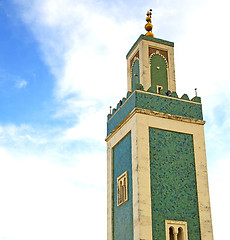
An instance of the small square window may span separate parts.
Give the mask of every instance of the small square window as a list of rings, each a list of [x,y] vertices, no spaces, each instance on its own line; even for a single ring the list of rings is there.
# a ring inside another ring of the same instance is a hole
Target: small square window
[[[117,178],[117,206],[121,206],[123,204],[128,201],[128,171],[125,172]]]

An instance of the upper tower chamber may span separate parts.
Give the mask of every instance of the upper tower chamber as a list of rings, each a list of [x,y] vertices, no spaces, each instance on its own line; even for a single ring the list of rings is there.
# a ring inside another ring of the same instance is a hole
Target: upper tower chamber
[[[126,57],[127,59],[127,67],[128,91],[132,91],[140,88],[140,83],[143,87],[143,90],[147,91],[148,90],[154,93],[158,93],[163,90],[166,92],[170,90],[171,92],[176,91],[175,75],[174,56],[174,43],[153,37],[152,31],[151,16],[151,12],[148,12],[146,19],[147,23],[145,27],[147,31],[146,35],[141,35],[131,48]]]

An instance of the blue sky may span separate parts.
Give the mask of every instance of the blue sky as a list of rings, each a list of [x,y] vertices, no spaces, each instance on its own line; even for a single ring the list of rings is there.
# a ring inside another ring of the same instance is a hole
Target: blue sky
[[[145,15],[149,8],[153,8],[153,21],[155,37],[175,42],[175,58],[177,90],[179,96],[186,92],[191,99],[194,95],[194,88],[198,88],[198,93],[202,98],[204,117],[206,121],[205,131],[214,234],[215,239],[225,239],[227,234],[229,209],[228,204],[230,198],[227,184],[229,180],[230,156],[229,143],[230,113],[228,91],[230,86],[229,75],[229,53],[228,40],[230,36],[229,27],[228,0],[213,1],[205,0],[186,1],[178,0],[135,1],[71,0],[0,0],[0,193],[0,240],[92,239],[96,236],[101,239],[106,239],[106,145],[104,141],[106,134],[106,117],[110,105],[115,106],[120,99],[126,95],[126,54],[139,36],[144,33]]]

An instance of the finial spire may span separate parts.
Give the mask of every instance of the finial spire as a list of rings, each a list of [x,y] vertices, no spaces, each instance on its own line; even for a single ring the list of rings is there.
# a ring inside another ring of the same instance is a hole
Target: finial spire
[[[154,37],[154,34],[152,32],[153,24],[152,26],[151,21],[152,9],[151,9],[147,12],[146,16],[147,15],[146,19],[147,23],[146,22],[145,28],[147,32],[145,35],[149,36]]]

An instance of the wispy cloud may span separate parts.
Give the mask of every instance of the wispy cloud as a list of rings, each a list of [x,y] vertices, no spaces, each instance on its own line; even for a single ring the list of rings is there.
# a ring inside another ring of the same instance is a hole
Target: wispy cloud
[[[7,237],[13,239],[22,238],[26,240],[33,239],[47,239],[47,236],[60,240],[64,238],[69,240],[76,239],[80,236],[90,239],[97,234],[106,240],[106,167],[105,160],[107,154],[99,149],[93,148],[85,152],[82,147],[81,152],[71,144],[72,140],[61,135],[62,129],[54,129],[34,127],[27,125],[18,126],[11,124],[9,125],[0,126],[0,187],[1,191],[0,208],[1,213],[0,220],[0,238]],[[87,226],[92,225],[93,232],[87,232]],[[94,214],[89,218],[84,209]],[[38,234],[34,235],[37,230],[38,224],[40,230]],[[99,230],[101,227],[105,231]],[[12,225],[14,229],[12,232]]]
[[[16,82],[15,87],[21,89],[21,88],[25,88],[27,86],[28,82],[24,80],[21,80]]]
[[[7,189],[2,186],[5,198],[0,206],[5,206],[6,201],[17,198],[19,202],[12,202],[7,208],[0,211],[5,218],[0,218],[1,225],[4,226],[0,236],[10,236],[13,240],[23,235],[25,240],[30,239],[91,239],[98,235],[102,239],[106,239],[106,230],[105,193],[104,189],[105,185],[105,150],[100,150],[104,145],[106,114],[109,105],[115,105],[126,93],[126,64],[125,55],[139,35],[144,32],[144,13],[150,6],[154,11],[154,28],[157,37],[175,41],[175,55],[177,86],[179,96],[186,92],[192,97],[196,86],[203,100],[206,120],[210,122],[207,142],[225,146],[224,142],[229,142],[228,136],[222,139],[221,134],[229,131],[229,111],[225,110],[225,116],[220,120],[226,123],[226,127],[220,130],[215,118],[220,113],[216,108],[223,105],[226,109],[229,104],[229,98],[224,92],[229,88],[228,73],[228,60],[229,50],[225,47],[220,45],[229,35],[227,23],[229,19],[227,1],[221,0],[217,6],[215,1],[161,1],[140,3],[139,1],[126,2],[122,1],[66,0],[15,0],[21,10],[21,17],[38,42],[42,52],[44,60],[54,75],[56,80],[54,92],[58,107],[54,117],[63,119],[70,116],[76,119],[69,127],[43,127],[23,125],[19,126],[9,125],[0,127],[0,141],[3,147],[0,148],[1,164],[0,184],[7,181],[10,185]],[[22,88],[27,86],[26,80],[19,80],[17,87]],[[216,234],[221,240],[222,226],[216,226]],[[80,151],[80,149],[87,148],[93,147],[93,151]],[[19,224],[21,215],[25,216],[23,224]],[[208,150],[211,161],[215,161],[212,157],[212,150]],[[37,224],[42,229],[36,237],[37,229]],[[85,213],[85,209],[91,213],[89,218]],[[214,198],[218,204],[222,201],[218,198]],[[90,140],[94,142],[94,147],[89,145]],[[16,226],[14,233],[11,232],[12,226]],[[210,176],[216,177],[211,170]],[[216,186],[211,179],[210,185]],[[92,231],[87,231],[89,224]],[[228,149],[225,147],[220,154]],[[224,26],[224,32],[219,26]],[[222,180],[217,184],[224,184]],[[96,181],[93,187],[89,186]],[[6,172],[13,173],[8,176]],[[223,215],[220,222],[224,221]]]
[[[214,231],[216,239],[222,239],[226,236],[226,232],[220,232],[220,229],[224,229],[228,228],[227,220],[221,221],[221,219],[225,219],[225,216],[228,216],[230,213],[230,209],[227,207],[230,200],[230,194],[228,188],[226,190],[226,183],[230,182],[229,168],[230,170],[230,161],[229,163],[230,156],[229,152],[227,153],[226,153],[218,159],[212,168],[210,168],[209,175],[209,179],[210,191],[212,212],[213,226]]]
[[[72,166],[68,168],[64,168],[57,164],[52,164],[43,155],[43,159],[33,156],[28,156],[13,155],[0,147],[0,187],[1,191],[0,208],[1,213],[0,222],[1,227],[0,232],[1,238],[16,239],[56,239],[60,240],[65,239],[71,240],[78,239],[80,235],[86,239],[93,239],[95,235],[100,235],[102,239],[106,239],[106,232],[101,230],[106,228],[106,199],[106,193],[103,188],[88,184],[91,173],[95,174],[96,171],[82,172],[84,165]],[[96,183],[101,183],[103,180],[99,174]],[[92,226],[90,231],[87,230],[88,226]],[[98,224],[98,216],[100,216],[100,221]],[[90,212],[94,214],[89,217]],[[83,164],[87,164],[85,160]],[[40,230],[38,232],[38,225]]]

